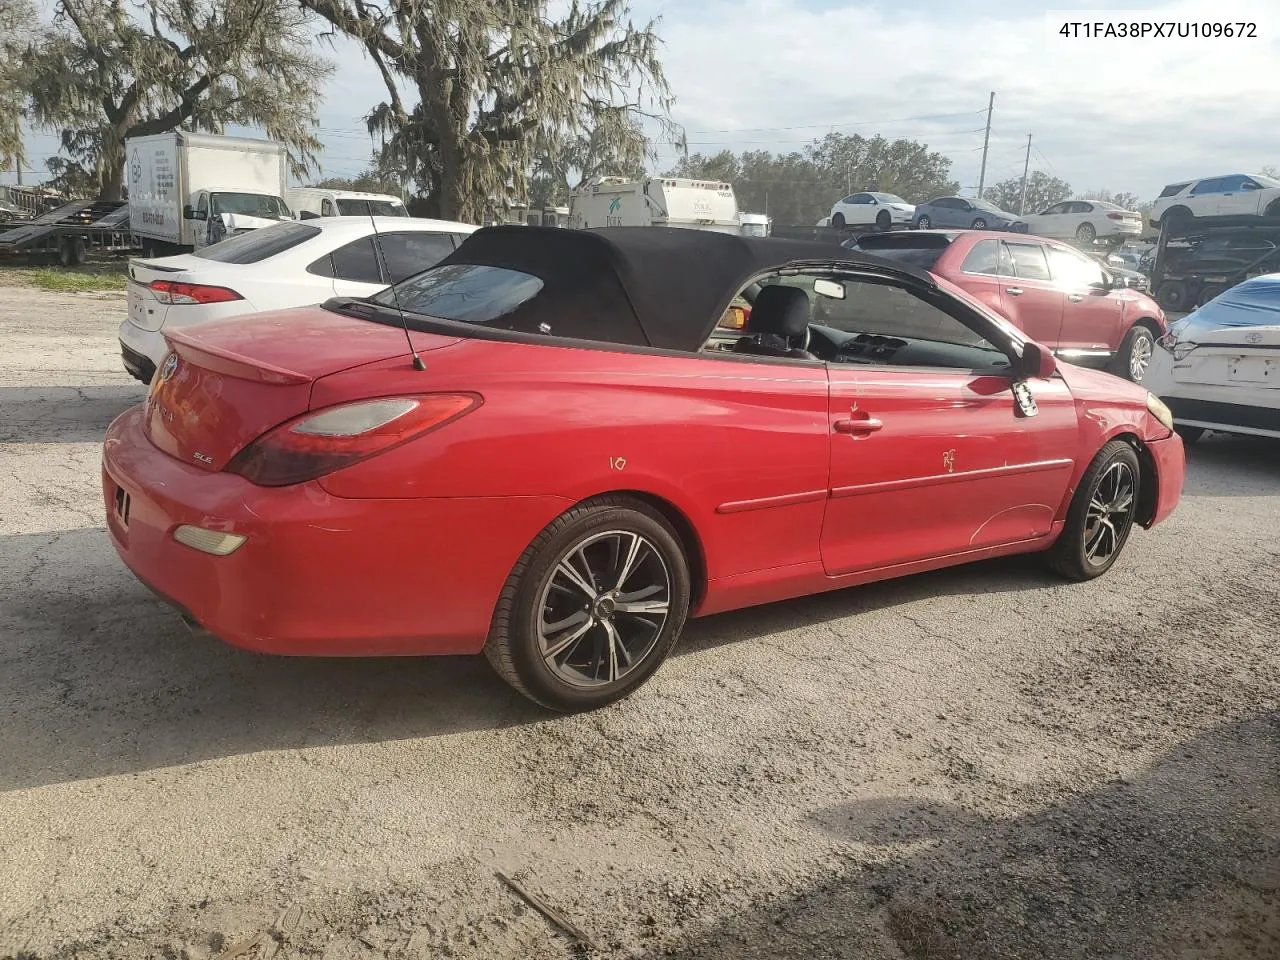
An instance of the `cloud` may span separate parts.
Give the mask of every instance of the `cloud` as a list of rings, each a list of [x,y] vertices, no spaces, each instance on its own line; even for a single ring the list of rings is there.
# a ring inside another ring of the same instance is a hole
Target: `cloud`
[[[1274,97],[1274,65],[1280,52],[1280,6],[1272,0],[1215,5],[1207,18],[1204,4],[1168,4],[1136,14],[1149,20],[1255,21],[1259,38],[1226,40],[1097,40],[1061,38],[1047,29],[1046,10],[1070,6],[1062,1],[1028,10],[1026,5],[939,5],[933,8],[821,7],[795,0],[702,3],[694,10],[665,8],[661,31],[666,43],[664,62],[678,101],[674,117],[687,128],[691,150],[746,149],[793,150],[828,130],[918,138],[953,158],[955,175],[964,185],[977,185],[988,92],[997,91],[986,182],[1021,173],[1027,133],[1033,133],[1032,165],[1067,179],[1078,191],[1103,186],[1152,198],[1166,182],[1186,177],[1255,169],[1280,160],[1280,113]],[[1076,9],[1065,16],[1073,20],[1095,20]]]

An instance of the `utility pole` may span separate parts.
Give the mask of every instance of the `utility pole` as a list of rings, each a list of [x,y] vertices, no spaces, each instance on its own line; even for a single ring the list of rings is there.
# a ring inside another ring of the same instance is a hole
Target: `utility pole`
[[[985,183],[985,172],[987,164],[989,140],[991,128],[991,122],[995,93],[993,90],[990,94],[983,148],[980,174],[977,197],[981,200]]]
[[[1024,172],[1022,176],[1019,206],[1018,213],[1020,217],[1024,214],[1024,210],[1029,164],[1029,159],[1032,135],[1029,132],[1027,142],[1026,157],[1024,161]]]

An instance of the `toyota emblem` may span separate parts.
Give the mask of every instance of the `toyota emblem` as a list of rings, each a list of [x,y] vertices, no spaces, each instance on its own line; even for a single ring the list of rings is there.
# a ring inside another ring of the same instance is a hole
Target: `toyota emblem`
[[[160,369],[160,373],[159,378],[161,382],[168,380],[176,370],[178,363],[178,358],[176,353],[170,353],[164,360]]]

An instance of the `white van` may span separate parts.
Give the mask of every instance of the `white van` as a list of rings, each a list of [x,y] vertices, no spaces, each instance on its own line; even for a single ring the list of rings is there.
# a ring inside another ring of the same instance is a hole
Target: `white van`
[[[391,195],[335,189],[307,187],[290,189],[285,192],[285,199],[296,216],[300,219],[340,216],[393,216],[408,217],[408,212],[401,199]]]

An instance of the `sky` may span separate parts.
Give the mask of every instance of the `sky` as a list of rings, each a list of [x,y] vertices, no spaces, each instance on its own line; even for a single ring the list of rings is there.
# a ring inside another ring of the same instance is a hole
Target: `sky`
[[[917,139],[953,159],[953,175],[969,193],[978,185],[989,94],[995,92],[986,184],[1021,175],[1030,133],[1032,167],[1068,181],[1077,193],[1099,189],[1132,192],[1147,201],[1174,180],[1280,166],[1280,99],[1275,96],[1276,63],[1280,63],[1280,2],[1273,0],[1156,3],[1128,0],[1121,12],[1098,13],[1101,1],[905,0],[853,3],[836,0],[632,0],[636,22],[658,17],[665,71],[677,99],[672,118],[685,129],[690,152],[713,153],[723,149],[789,152],[830,131]],[[320,111],[322,175],[351,175],[367,166],[371,145],[361,117],[385,96],[381,78],[355,45],[341,40],[330,54],[339,64]],[[1254,22],[1257,38],[1209,39],[1147,38],[1116,40],[1060,37],[1048,27],[1103,18],[1115,20]],[[667,169],[677,158],[674,146],[658,143],[655,170]],[[28,144],[33,156],[47,156],[56,141],[45,133]]]

